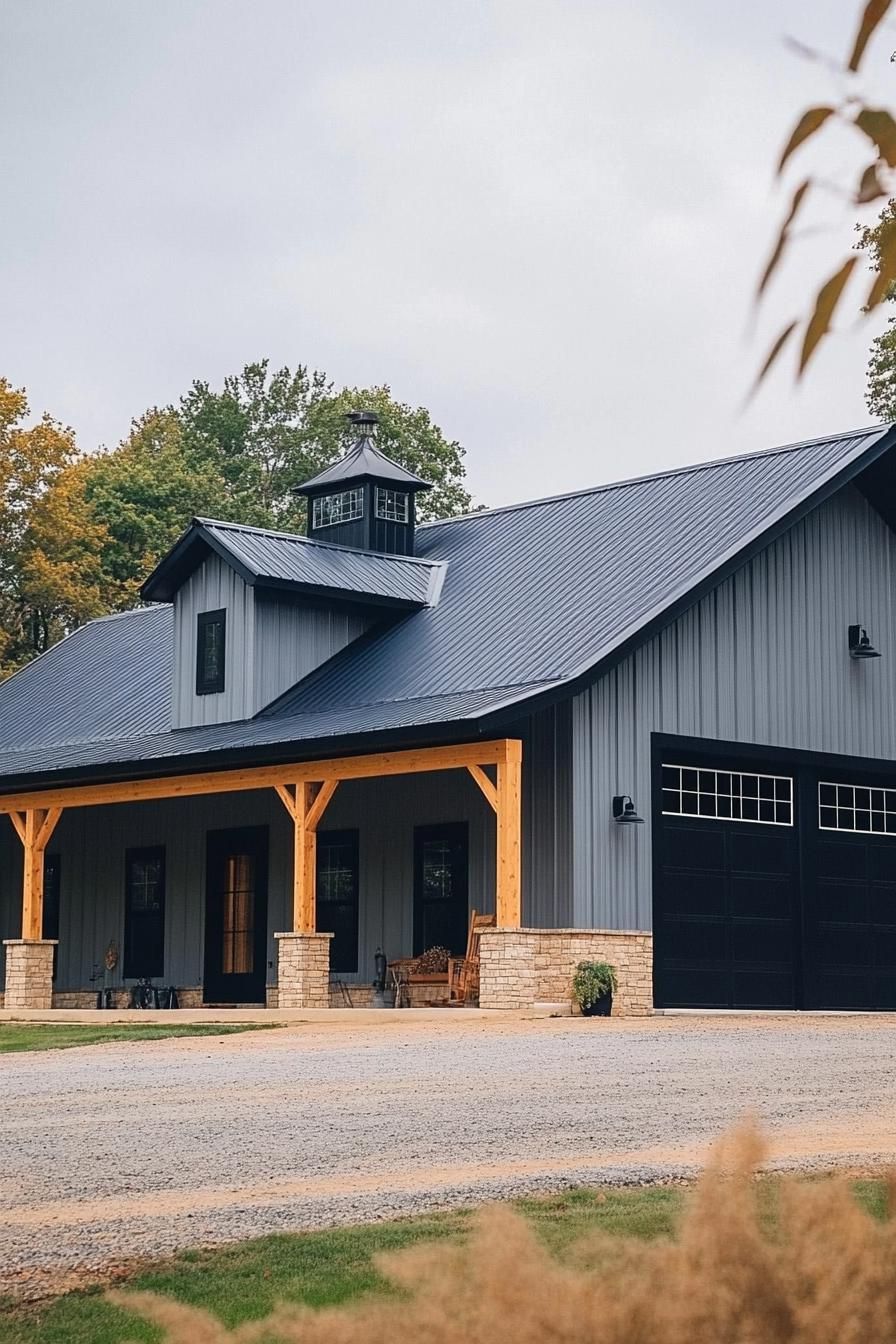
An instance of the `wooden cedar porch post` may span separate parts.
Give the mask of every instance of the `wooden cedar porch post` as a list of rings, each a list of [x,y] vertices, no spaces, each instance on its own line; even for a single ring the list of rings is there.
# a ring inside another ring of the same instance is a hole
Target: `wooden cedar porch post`
[[[496,814],[496,928],[520,928],[521,922],[521,801],[522,743],[517,739],[507,739],[501,743],[503,750],[496,763],[496,785],[481,766],[471,763],[466,768]]]
[[[338,785],[338,779],[323,780],[317,790],[312,782],[298,782],[293,786],[275,785],[276,791],[294,822],[294,846],[292,931],[274,935],[278,942],[278,1007],[329,1007],[329,942],[332,934],[318,934],[316,930],[316,841],[319,822]]]
[[[6,1008],[44,1009],[52,1006],[52,971],[54,940],[43,940],[44,857],[46,848],[63,810],[57,806],[45,809],[36,807],[8,813],[23,847],[22,934],[20,939],[5,940],[6,954],[6,979],[4,1004]]]
[[[519,928],[522,921],[521,888],[521,800],[522,744],[518,739],[507,739],[505,759],[497,763],[497,804],[496,815],[497,831],[496,924],[497,928]]]

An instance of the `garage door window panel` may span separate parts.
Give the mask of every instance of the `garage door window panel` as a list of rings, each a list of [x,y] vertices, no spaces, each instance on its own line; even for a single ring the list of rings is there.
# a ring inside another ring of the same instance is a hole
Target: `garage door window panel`
[[[818,821],[820,830],[896,836],[896,789],[881,788],[821,781],[818,787]]]
[[[724,820],[786,826],[793,826],[793,781],[791,777],[769,775],[751,772],[719,771],[664,763],[662,767],[661,803],[664,815],[695,816]]]

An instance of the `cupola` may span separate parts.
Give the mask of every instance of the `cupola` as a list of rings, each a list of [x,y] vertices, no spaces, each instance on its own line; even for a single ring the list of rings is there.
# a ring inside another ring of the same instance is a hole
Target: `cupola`
[[[389,458],[376,447],[375,436],[378,418],[374,411],[351,411],[346,418],[357,434],[356,442],[343,457],[297,488],[295,492],[308,498],[308,536],[313,539],[387,554],[414,555],[415,497],[418,492],[430,489],[431,485]]]

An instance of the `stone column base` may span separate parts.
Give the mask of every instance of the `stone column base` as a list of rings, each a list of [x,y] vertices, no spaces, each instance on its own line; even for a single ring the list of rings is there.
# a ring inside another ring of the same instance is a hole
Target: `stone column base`
[[[34,940],[10,939],[3,942],[6,952],[6,963],[4,1008],[42,1010],[52,1008],[52,997],[53,952],[58,940]]]
[[[306,933],[284,932],[275,934],[278,944],[278,971],[277,1004],[278,1008],[329,1008],[329,966],[331,933]]]
[[[480,953],[480,1006],[486,1008],[515,1009],[530,1008],[536,1003],[572,1003],[572,979],[579,961],[600,960],[614,965],[619,986],[613,998],[612,1011],[613,1017],[650,1015],[653,1010],[652,975],[652,934],[642,931],[581,929],[484,929],[481,936]]]

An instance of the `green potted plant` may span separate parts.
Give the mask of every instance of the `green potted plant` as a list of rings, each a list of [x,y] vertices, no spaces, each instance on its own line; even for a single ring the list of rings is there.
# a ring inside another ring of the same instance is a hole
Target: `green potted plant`
[[[578,964],[573,980],[573,993],[583,1016],[609,1016],[611,1011],[613,993],[617,987],[616,969],[608,963],[600,961],[583,961]]]

